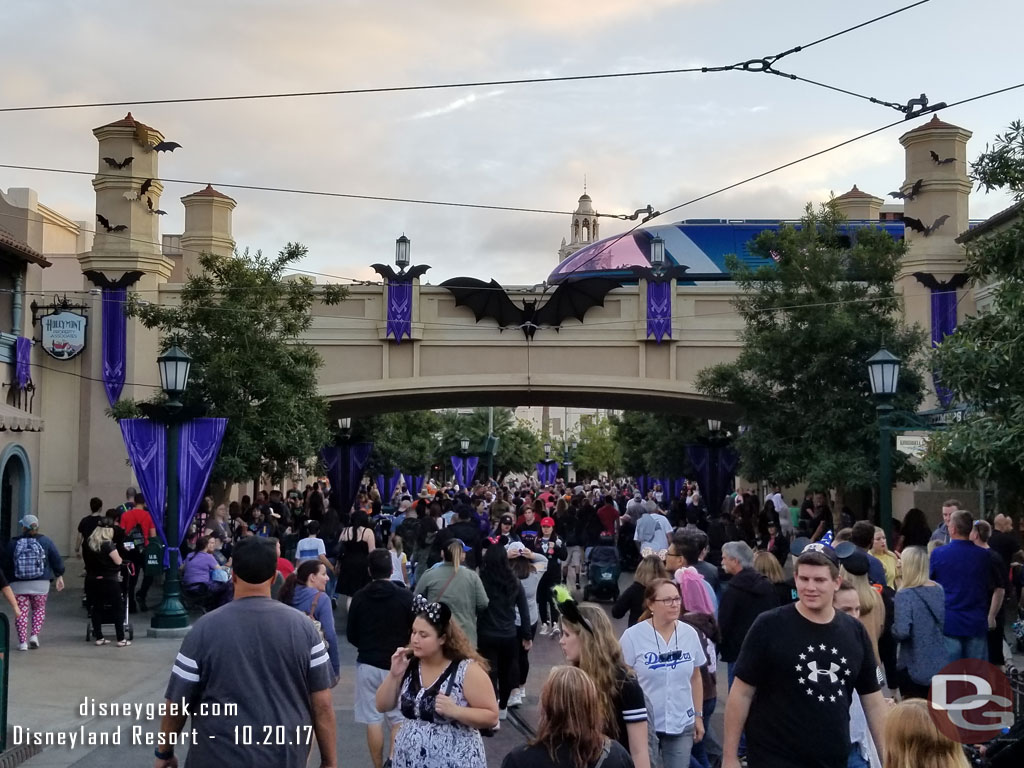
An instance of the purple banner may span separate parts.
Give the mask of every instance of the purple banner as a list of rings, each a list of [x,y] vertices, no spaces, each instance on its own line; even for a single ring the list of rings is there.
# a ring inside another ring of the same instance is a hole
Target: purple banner
[[[536,469],[538,481],[542,484],[546,482],[546,466],[545,462],[536,462]]]
[[[399,469],[395,469],[392,476],[388,479],[387,484],[388,495],[387,498],[389,501],[394,497],[395,489],[399,487],[402,479],[402,474]]]
[[[956,291],[944,288],[933,289],[931,293],[931,336],[933,347],[941,343],[946,336],[951,335],[957,328],[957,304]],[[938,399],[943,407],[948,407],[953,400],[953,392],[942,386],[937,372],[933,372],[933,381]]]
[[[647,281],[647,337],[654,335],[656,341],[659,345],[665,337],[672,338],[671,328],[672,318],[671,295],[672,281],[656,282]]]
[[[360,486],[365,466],[373,447],[373,443],[350,443],[346,442],[339,445],[332,445],[323,447],[320,454],[326,468],[326,473],[330,481],[331,489],[330,504],[342,515],[347,515],[351,510]]]
[[[407,282],[392,282],[388,283],[387,303],[386,337],[390,335],[394,337],[396,344],[400,344],[403,334],[411,339],[412,291],[412,284],[411,280]]]
[[[685,446],[688,458],[696,473],[701,495],[707,497],[710,491],[710,481],[709,450],[707,446],[698,444],[691,444]]]
[[[454,477],[454,482],[461,487],[465,487],[464,466],[464,458],[460,456],[450,456],[453,469]]]
[[[385,478],[383,474],[378,474],[375,480],[375,484],[378,492],[382,497],[386,494],[386,489]],[[384,499],[382,499],[382,503],[386,503]]]
[[[17,388],[23,390],[27,388],[31,382],[31,356],[32,340],[28,338],[20,336],[16,338],[16,352],[15,377]]]
[[[125,381],[126,361],[126,338],[127,318],[124,311],[126,300],[127,288],[104,288],[102,295],[102,376],[109,403],[113,405],[119,400]]]
[[[218,455],[227,424],[227,418],[197,418],[184,422],[180,426],[178,463],[179,509],[179,541],[183,540],[204,496],[213,466]]]
[[[129,460],[160,539],[165,544],[164,557],[164,567],[169,566],[169,550],[163,526],[165,519],[166,491],[166,426],[142,417],[133,419],[121,419],[119,423]]]
[[[476,471],[479,461],[479,457],[475,456],[469,456],[466,460],[465,470],[466,474],[466,484],[471,486],[475,478]]]

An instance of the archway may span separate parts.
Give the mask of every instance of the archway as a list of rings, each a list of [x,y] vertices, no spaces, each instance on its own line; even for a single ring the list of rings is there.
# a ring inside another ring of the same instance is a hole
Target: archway
[[[19,532],[19,522],[23,516],[31,512],[31,475],[28,455],[20,445],[8,445],[0,455],[0,544],[6,544],[13,535]]]

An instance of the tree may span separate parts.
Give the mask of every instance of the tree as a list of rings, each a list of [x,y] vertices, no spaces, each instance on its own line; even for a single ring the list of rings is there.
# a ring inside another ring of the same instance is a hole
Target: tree
[[[816,211],[809,205],[799,227],[783,226],[776,232],[764,232],[749,246],[752,253],[775,263],[751,269],[733,255],[727,264],[742,292],[735,304],[746,325],[741,333],[742,349],[736,361],[701,370],[696,383],[701,392],[740,405],[747,429],[735,442],[744,476],[789,485],[804,481],[819,489],[835,489],[837,519],[848,488],[869,486],[877,482],[879,461],[876,405],[870,393],[865,362],[882,344],[905,361],[894,406],[902,410],[915,410],[922,399],[923,380],[915,361],[925,340],[920,330],[903,327],[898,319],[899,301],[893,284],[906,246],[878,228],[862,228],[844,235],[833,202]],[[911,482],[921,475],[903,454],[894,451],[894,478]]]
[[[1001,230],[983,234],[968,247],[966,271],[975,282],[992,284],[992,305],[986,313],[967,319],[935,349],[934,361],[943,385],[952,391],[957,401],[969,405],[964,422],[932,435],[925,464],[948,482],[969,486],[981,479],[996,482],[1003,511],[1020,510],[1024,490],[1024,390],[1019,372],[1024,369],[1024,219],[1019,210],[1015,220]],[[1006,187],[1018,201],[1024,199],[1024,126],[1018,121],[972,164],[972,177],[987,190]]]
[[[636,411],[626,411],[619,415],[612,415],[610,419],[616,440],[622,455],[622,467],[625,473],[633,477],[650,474],[658,476],[683,477],[688,475],[691,469],[685,451],[686,444],[695,442],[701,430],[697,419],[679,414]]]
[[[438,438],[441,427],[441,417],[437,412],[426,410],[387,413],[353,419],[352,440],[358,442],[371,442],[373,446],[364,472],[371,477],[380,474],[390,477],[395,469],[414,474],[428,474],[437,454]]]
[[[500,440],[494,460],[495,475],[499,479],[510,473],[517,473],[532,470],[536,457],[542,453],[540,440],[527,423],[516,420],[512,409],[495,407],[493,411],[493,432]],[[464,437],[469,439],[469,453],[481,454],[487,434],[489,407],[479,407],[466,414],[453,410],[441,412],[441,434],[437,463],[443,466],[449,466],[449,457],[460,453],[460,440]],[[477,477],[483,477],[486,473],[486,457],[481,455]]]
[[[176,344],[192,357],[191,377],[184,399],[186,406],[206,406],[210,415],[229,419],[221,451],[211,475],[211,482],[227,484],[246,481],[265,474],[277,480],[301,467],[312,467],[321,446],[330,440],[326,403],[317,393],[317,371],[322,361],[316,351],[298,339],[312,325],[311,309],[315,301],[333,305],[344,299],[347,290],[334,284],[317,288],[308,277],[282,280],[285,270],[308,254],[305,246],[290,242],[275,258],[245,251],[228,257],[204,253],[198,258],[202,272],[189,275],[180,295],[180,307],[143,303],[133,297],[126,308],[129,316],[138,317],[146,328],[160,328],[162,349]],[[116,419],[131,412],[135,404],[128,401],[111,410]]]
[[[582,474],[596,477],[605,473],[612,479],[621,473],[622,452],[616,438],[614,429],[609,419],[602,420],[581,425],[575,461],[577,471]]]

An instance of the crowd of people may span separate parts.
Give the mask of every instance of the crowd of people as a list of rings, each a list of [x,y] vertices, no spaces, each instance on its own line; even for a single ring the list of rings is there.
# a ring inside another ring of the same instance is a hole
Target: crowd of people
[[[761,501],[752,493],[729,494],[718,509],[708,509],[694,485],[674,500],[656,486],[645,494],[629,485],[544,486],[528,480],[516,484],[430,487],[382,499],[372,486],[360,493],[349,513],[340,513],[319,485],[287,495],[274,491],[224,506],[206,500],[183,545],[183,586],[203,593],[208,612],[181,647],[167,691],[167,699],[239,696],[245,680],[279,678],[283,664],[296,674],[266,702],[249,686],[247,717],[260,718],[281,699],[289,704],[286,727],[310,725],[325,766],[334,764],[333,715],[324,709],[342,674],[335,612],[345,595],[345,638],[356,650],[354,710],[375,767],[465,768],[485,764],[484,738],[499,730],[511,710],[529,701],[538,707],[537,737],[505,758],[506,768],[691,768],[792,765],[879,767],[917,765],[911,753],[925,743],[951,767],[962,755],[935,729],[910,734],[933,676],[957,658],[1004,662],[1006,607],[1018,604],[1023,553],[1011,519],[977,520],[954,499],[944,503],[941,525],[932,531],[915,509],[907,513],[890,549],[882,529],[846,513],[834,517],[824,494],[809,494],[803,506],[785,503],[778,488]],[[147,557],[159,544],[142,497],[131,489],[123,508],[103,512],[99,498],[78,530],[95,643],[106,645],[103,626],[113,624],[118,646],[129,645],[114,610],[147,610]],[[6,554],[13,587],[0,586],[15,610],[21,649],[38,647],[47,591],[65,567],[30,515]],[[245,675],[211,675],[212,665],[227,663],[204,643],[212,635],[231,638],[247,655]],[[557,641],[566,661],[540,683],[530,679],[532,645],[546,636]],[[304,765],[294,744],[264,753],[269,765]],[[601,554],[612,552],[614,590],[599,594]],[[275,642],[245,632],[276,621]],[[174,765],[173,749],[157,748],[157,767]],[[710,716],[724,705],[724,730],[717,733]],[[632,583],[619,590],[619,567],[634,571]],[[176,734],[185,721],[170,716],[163,732]],[[726,690],[718,686],[718,661],[726,663]],[[585,600],[592,595],[611,598],[607,608]],[[214,736],[231,722],[200,726]],[[615,632],[611,618],[626,619],[625,632]]]

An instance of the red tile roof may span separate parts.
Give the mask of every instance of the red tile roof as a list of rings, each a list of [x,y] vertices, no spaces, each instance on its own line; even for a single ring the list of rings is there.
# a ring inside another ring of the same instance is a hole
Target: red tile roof
[[[11,253],[44,268],[50,266],[50,262],[39,253],[26,244],[18,240],[13,235],[0,228],[0,252]]]
[[[130,111],[123,119],[109,123],[100,127],[123,127],[152,129],[148,126],[134,119]]]
[[[948,128],[959,129],[959,127],[942,121],[939,118],[936,113],[930,121],[907,132],[910,133],[919,132],[936,128]]]
[[[186,196],[189,197],[213,197],[231,200],[235,202],[234,200],[227,195],[220,192],[212,187],[209,183],[204,189]]]
[[[869,199],[875,197],[860,190],[855,183],[851,190],[837,197],[836,200],[851,199]]]

